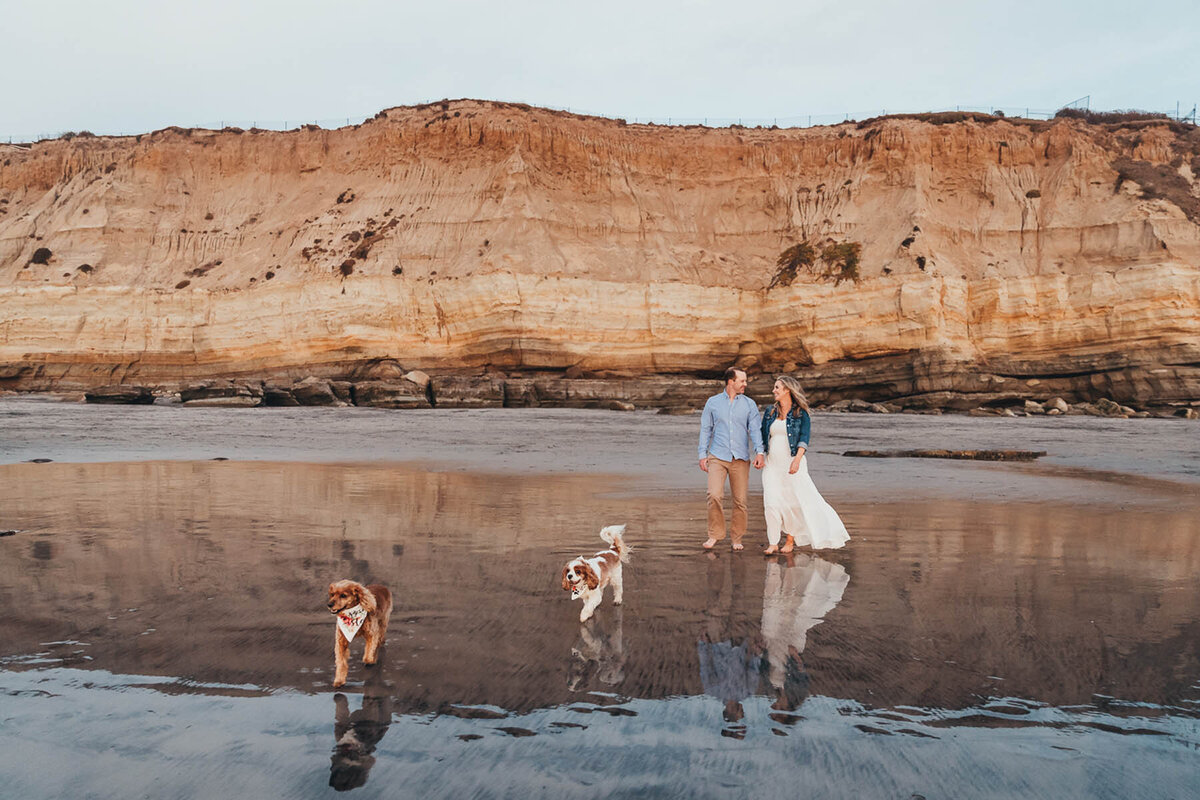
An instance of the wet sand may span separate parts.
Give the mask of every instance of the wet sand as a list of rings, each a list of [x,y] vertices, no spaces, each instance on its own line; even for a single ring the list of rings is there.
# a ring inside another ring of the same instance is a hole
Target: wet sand
[[[598,446],[547,465],[539,457],[571,434],[581,418],[525,411],[517,432],[501,424],[500,442],[527,440],[534,456],[501,455],[496,443],[426,449],[428,463],[355,463],[331,446],[329,463],[259,460],[12,463],[0,467],[0,529],[18,529],[0,545],[0,743],[6,754],[0,774],[16,796],[324,797],[351,788],[361,796],[616,796],[716,797],[735,788],[767,797],[911,797],[1183,797],[1191,791],[1200,734],[1200,507],[1184,457],[1147,476],[1099,469],[1109,428],[1080,429],[1061,461],[1035,465],[954,464],[931,480],[927,463],[887,463],[848,490],[860,462],[817,450],[812,473],[855,537],[845,550],[766,560],[753,549],[762,537],[761,496],[751,497],[751,546],[743,554],[698,552],[704,525],[703,492],[685,442],[686,459],[618,475],[621,452],[642,458],[634,431],[653,445],[659,424],[616,414],[585,415]],[[364,669],[356,641],[348,687],[331,690],[333,623],[323,605],[325,585],[340,576],[387,583],[398,595],[383,663]],[[623,608],[606,601],[587,626],[556,582],[566,559],[599,548],[598,527],[622,521],[634,549]],[[163,458],[171,446],[131,425],[44,431],[43,452],[134,447]],[[1005,431],[967,424],[946,438],[1003,439]],[[417,441],[447,438],[455,426],[427,419]],[[858,435],[829,421],[829,439]]]

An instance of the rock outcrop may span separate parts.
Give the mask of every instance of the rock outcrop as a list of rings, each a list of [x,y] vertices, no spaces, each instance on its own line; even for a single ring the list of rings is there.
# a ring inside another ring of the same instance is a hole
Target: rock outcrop
[[[123,404],[144,405],[153,404],[154,400],[153,392],[149,387],[122,385],[112,385],[93,388],[85,393],[85,402],[95,404]]]
[[[402,384],[411,369],[431,374],[434,395],[449,376],[480,379],[456,383],[445,404],[492,401],[491,373],[507,373],[505,404],[571,403],[568,390],[537,382],[545,374],[636,382],[643,375],[710,377],[732,363],[756,372],[799,374],[817,403],[854,398],[918,409],[1012,405],[1059,396],[1070,402],[1106,397],[1136,408],[1200,400],[1200,132],[1166,120],[1100,125],[1076,121],[885,119],[803,130],[645,126],[500,103],[449,101],[386,111],[361,126],[281,132],[169,129],[136,137],[84,137],[2,148],[0,169],[0,389],[82,389],[121,382],[170,389],[210,378],[265,381],[282,390],[303,377]],[[800,242],[857,249],[857,281],[821,276],[828,268],[777,264],[780,255]]]

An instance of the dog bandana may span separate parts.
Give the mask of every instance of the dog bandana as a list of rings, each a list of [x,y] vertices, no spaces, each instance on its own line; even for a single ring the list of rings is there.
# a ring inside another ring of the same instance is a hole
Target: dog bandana
[[[345,637],[347,642],[351,642],[365,621],[369,613],[360,604],[351,608],[345,610],[337,614],[337,627]]]
[[[571,598],[572,600],[576,599],[581,596],[583,589],[584,585],[582,581],[578,583],[571,586]]]

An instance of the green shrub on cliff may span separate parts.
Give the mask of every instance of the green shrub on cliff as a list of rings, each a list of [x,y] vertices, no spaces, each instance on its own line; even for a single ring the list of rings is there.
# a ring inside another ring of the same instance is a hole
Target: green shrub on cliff
[[[807,241],[802,241],[784,250],[777,259],[777,270],[767,289],[790,285],[802,270],[818,275],[821,279],[833,279],[836,285],[845,280],[857,281],[859,277],[859,267],[861,256],[861,244],[857,242],[830,243],[819,251]],[[823,266],[818,270],[818,259]]]
[[[778,285],[788,285],[794,281],[800,269],[812,270],[817,257],[816,249],[806,241],[802,241],[784,250],[777,259],[777,265],[778,269],[768,288],[773,288]]]
[[[821,259],[826,267],[821,277],[834,279],[836,285],[845,280],[857,281],[859,277],[858,269],[861,256],[861,244],[857,242],[845,242],[826,246],[821,253]]]

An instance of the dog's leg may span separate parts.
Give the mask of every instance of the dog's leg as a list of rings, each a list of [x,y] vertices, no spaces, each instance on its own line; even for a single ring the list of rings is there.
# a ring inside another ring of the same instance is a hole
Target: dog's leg
[[[623,571],[619,562],[613,570],[610,581],[613,587],[613,601],[614,605],[621,605],[623,598]]]
[[[366,665],[373,665],[377,663],[379,659],[379,652],[385,643],[386,629],[386,618],[373,625],[371,630],[367,632],[363,663]]]
[[[374,665],[377,660],[377,651],[379,644],[380,634],[379,636],[378,626],[372,626],[371,630],[365,631],[365,643],[363,660],[363,664],[369,666]]]
[[[590,660],[598,659],[602,651],[602,643],[593,633],[591,624],[580,628],[580,637],[587,654],[586,658]],[[579,653],[583,656],[583,650]]]
[[[589,591],[584,597],[584,606],[581,612],[580,621],[585,622],[592,616],[596,608],[601,602],[603,594],[603,588]]]
[[[371,628],[367,631],[366,646],[364,654],[364,665],[374,665],[379,660],[379,651],[385,644],[387,630],[391,609],[390,603],[380,608],[376,620],[371,621]]]
[[[346,683],[348,671],[348,663],[349,643],[339,629],[335,629],[335,675],[333,683],[334,688],[340,687]]]

